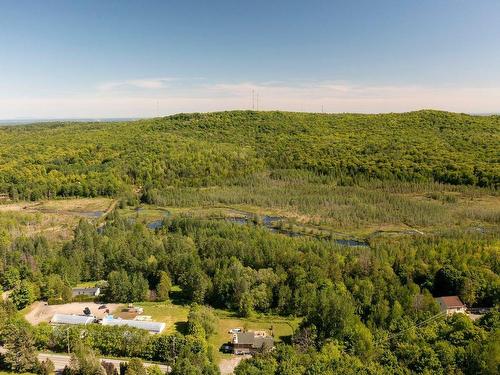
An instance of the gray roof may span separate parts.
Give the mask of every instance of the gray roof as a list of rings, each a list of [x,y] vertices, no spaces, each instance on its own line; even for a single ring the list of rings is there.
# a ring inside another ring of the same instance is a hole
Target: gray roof
[[[269,336],[262,337],[264,336],[256,336],[254,332],[243,332],[235,334],[235,338],[233,341],[234,344],[245,345],[252,345],[252,348],[259,349],[266,343],[270,345],[274,345],[274,339]]]
[[[121,318],[116,319],[107,317],[109,318],[103,318],[102,323],[103,325],[116,326],[127,326],[146,330],[153,333],[161,333],[165,328],[165,323],[158,322],[142,321],[133,320],[119,319]]]
[[[253,348],[259,349],[263,347],[266,344],[270,347],[274,346],[274,340],[272,337],[268,336],[264,337],[260,336],[256,336],[253,344]]]
[[[248,345],[253,344],[255,340],[255,336],[253,332],[240,332],[242,333],[238,333],[234,334],[236,335],[234,343],[236,343],[242,345]]]
[[[73,315],[63,314],[57,314],[57,313],[51,318],[51,323],[56,324],[61,324],[80,325],[78,324],[84,325],[92,323],[94,321],[94,317],[92,316]]]
[[[90,287],[86,288],[72,288],[72,292],[73,296],[82,295],[92,295],[94,296],[100,293],[100,288],[98,287]]]

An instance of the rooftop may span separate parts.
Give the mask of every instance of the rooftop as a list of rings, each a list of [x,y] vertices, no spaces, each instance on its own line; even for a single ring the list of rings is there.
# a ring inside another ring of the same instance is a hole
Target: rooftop
[[[465,306],[458,296],[442,296],[444,297],[439,297],[438,300],[441,300],[442,304],[448,308],[460,308],[465,307]]]
[[[233,335],[233,344],[244,345],[252,345],[252,348],[256,349],[260,349],[266,342],[272,346],[274,344],[274,340],[272,337],[259,334],[249,331],[251,332],[245,332],[237,333]]]
[[[84,325],[92,323],[94,321],[94,317],[92,316],[73,315],[65,314],[61,314],[55,313],[50,322],[54,324],[66,324],[77,325],[81,324]]]
[[[108,316],[102,320],[102,325],[117,326],[127,326],[146,330],[153,333],[161,333],[165,328],[165,323],[148,321],[132,320],[123,319],[119,318],[116,319],[111,316]]]

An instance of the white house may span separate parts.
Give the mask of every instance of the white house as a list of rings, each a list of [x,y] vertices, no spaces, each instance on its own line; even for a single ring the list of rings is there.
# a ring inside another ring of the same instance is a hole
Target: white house
[[[456,313],[466,313],[466,305],[462,302],[458,296],[444,296],[442,297],[436,298],[436,299],[440,306],[441,311],[446,313],[446,315],[450,315]]]

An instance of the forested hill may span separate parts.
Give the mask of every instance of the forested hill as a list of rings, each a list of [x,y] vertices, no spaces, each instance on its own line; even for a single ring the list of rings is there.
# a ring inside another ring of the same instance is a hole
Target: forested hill
[[[351,184],[366,179],[392,179],[410,181],[431,181],[498,188],[500,181],[500,116],[475,116],[434,111],[374,115],[342,114],[338,115],[272,112],[234,111],[203,114],[182,114],[161,118],[120,123],[54,123],[26,126],[0,127],[0,193],[8,193],[14,199],[40,199],[45,197],[115,195],[140,187],[201,186],[246,183],[257,173],[270,173],[278,179],[282,170],[305,170],[337,179],[339,183]]]

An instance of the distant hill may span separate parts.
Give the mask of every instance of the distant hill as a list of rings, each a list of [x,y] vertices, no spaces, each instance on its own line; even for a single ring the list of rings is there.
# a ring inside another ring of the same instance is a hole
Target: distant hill
[[[33,124],[45,123],[64,122],[113,122],[130,121],[139,120],[136,118],[108,118],[104,119],[90,118],[77,118],[75,119],[8,119],[0,120],[0,126],[26,125]]]
[[[58,196],[79,196],[116,195],[141,186],[163,189],[173,186],[204,186],[243,183],[256,173],[273,173],[278,179],[281,170],[307,171],[337,179],[342,183],[354,183],[358,180],[438,181],[442,183],[498,187],[500,182],[500,116],[476,116],[435,111],[422,111],[400,114],[363,115],[359,114],[319,114],[276,112],[234,111],[202,114],[180,114],[167,117],[128,122],[48,123],[31,126],[0,127],[0,193],[9,193],[13,198],[35,199]]]

